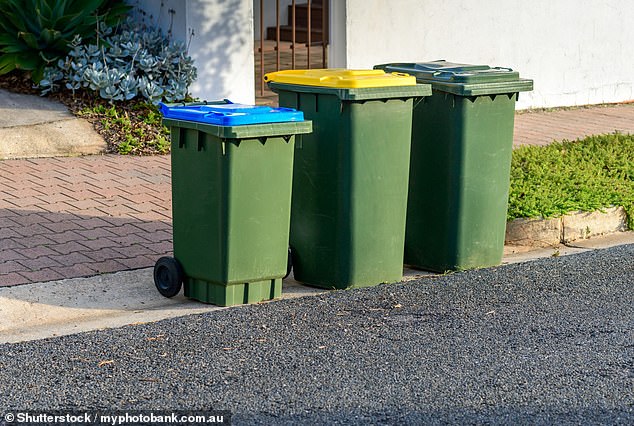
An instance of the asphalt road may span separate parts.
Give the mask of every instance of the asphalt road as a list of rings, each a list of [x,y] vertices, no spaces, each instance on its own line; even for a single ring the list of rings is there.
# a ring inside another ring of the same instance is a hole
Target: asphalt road
[[[234,424],[409,424],[634,424],[634,244],[575,255],[424,279],[416,282],[362,289],[242,307],[122,328],[25,343],[0,345],[0,412],[15,409],[231,409]]]

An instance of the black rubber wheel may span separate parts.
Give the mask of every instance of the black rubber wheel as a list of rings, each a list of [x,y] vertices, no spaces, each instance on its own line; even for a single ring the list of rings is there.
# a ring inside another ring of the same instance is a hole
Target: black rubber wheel
[[[286,274],[283,278],[284,279],[286,279],[290,274],[292,270],[292,250],[290,246],[288,248],[287,267]]]
[[[154,269],[154,281],[157,288],[161,295],[170,298],[176,295],[180,292],[183,283],[184,277],[182,268],[176,259],[171,257],[161,257],[156,263]]]

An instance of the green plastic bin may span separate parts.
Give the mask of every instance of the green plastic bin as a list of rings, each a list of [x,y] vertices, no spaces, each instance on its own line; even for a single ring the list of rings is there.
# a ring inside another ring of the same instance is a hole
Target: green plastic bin
[[[173,227],[174,256],[177,264],[163,265],[162,273],[167,275],[171,269],[181,268],[185,296],[204,302],[225,306],[266,300],[281,296],[282,277],[286,275],[289,233],[293,159],[295,135],[310,133],[312,124],[308,121],[251,124],[243,125],[216,125],[187,120],[164,118],[163,123],[171,129],[171,144]],[[223,119],[228,116],[238,124],[246,120],[253,114],[235,113],[233,106],[225,101],[208,104],[232,107],[231,112],[207,114],[213,118],[219,114]],[[264,115],[254,121],[267,121]]]
[[[355,70],[310,70],[309,77],[316,74],[316,80],[284,80],[285,74],[273,73],[266,76],[270,88],[279,95],[279,106],[296,108],[304,112],[305,118],[313,121],[313,133],[304,137],[302,149],[296,150],[294,168],[290,242],[293,252],[294,279],[309,285],[325,288],[344,288],[368,286],[401,280],[406,209],[413,99],[431,94],[430,85],[417,85],[412,77],[381,75]],[[305,84],[282,83],[277,80],[301,82]]]
[[[441,272],[499,265],[503,254],[513,137],[515,104],[519,92],[532,90],[533,80],[520,79],[518,73],[508,68],[494,68],[484,65],[472,65],[436,61],[420,63],[379,64],[374,68],[408,73],[415,76],[418,82],[432,84],[433,95],[422,100],[414,109],[410,174],[404,263],[418,268]]]

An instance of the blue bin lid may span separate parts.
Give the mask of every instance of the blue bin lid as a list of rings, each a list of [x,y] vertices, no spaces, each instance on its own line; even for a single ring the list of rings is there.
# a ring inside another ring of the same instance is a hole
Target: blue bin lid
[[[225,100],[226,101],[202,104],[168,105],[161,103],[159,104],[161,112],[165,118],[191,121],[222,126],[233,126],[272,123],[291,122],[304,121],[304,117],[303,112],[290,108],[274,108],[267,106],[260,106],[240,104]]]

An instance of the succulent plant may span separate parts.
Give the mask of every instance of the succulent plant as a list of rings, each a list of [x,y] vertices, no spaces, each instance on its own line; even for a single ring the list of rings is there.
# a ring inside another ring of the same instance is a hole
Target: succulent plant
[[[71,42],[68,56],[45,70],[45,77],[39,84],[43,95],[60,87],[60,79],[66,88],[73,90],[84,88],[98,92],[101,97],[111,101],[128,100],[140,95],[155,104],[164,99],[169,102],[182,100],[187,96],[188,88],[195,79],[197,74],[193,61],[187,54],[185,44],[171,41],[157,29],[144,27],[128,22],[119,27],[117,31],[109,27],[100,27],[100,44],[84,43],[77,37]]]
[[[44,77],[44,69],[67,55],[70,49],[70,42],[77,36],[89,40],[96,36],[97,23],[100,21],[107,25],[115,25],[131,8],[122,0],[0,0],[0,76],[16,69],[30,71],[33,81],[38,82]]]

